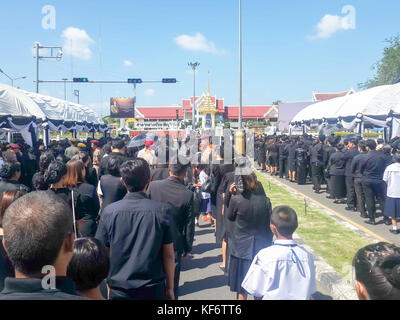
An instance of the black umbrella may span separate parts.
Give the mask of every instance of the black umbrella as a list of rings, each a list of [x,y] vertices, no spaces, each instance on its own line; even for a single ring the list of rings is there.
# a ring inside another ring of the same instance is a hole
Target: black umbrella
[[[131,141],[129,142],[127,147],[130,148],[137,148],[144,147],[146,141],[151,141],[156,142],[159,138],[156,134],[150,132],[146,133],[140,134],[131,139]]]

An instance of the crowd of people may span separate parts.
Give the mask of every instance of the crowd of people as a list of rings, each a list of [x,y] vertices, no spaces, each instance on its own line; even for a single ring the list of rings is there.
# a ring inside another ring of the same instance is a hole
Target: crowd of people
[[[383,215],[382,222],[388,225],[392,225],[390,232],[396,234],[400,232],[397,228],[397,221],[400,217],[400,189],[398,185],[400,177],[400,140],[398,136],[386,144],[383,139],[364,139],[355,135],[344,137],[332,135],[328,136],[320,135],[316,137],[307,134],[302,136],[260,136],[255,139],[256,158],[261,170],[267,171],[271,174],[301,185],[309,183],[313,185],[314,193],[321,193],[324,188],[328,199],[332,199],[334,203],[346,204],[345,209],[351,212],[359,212],[361,217],[366,219],[366,224],[377,225],[376,217]],[[379,209],[380,215],[376,214]]]
[[[145,141],[142,148],[128,149],[129,138],[106,138],[82,141],[76,139],[53,141],[47,149],[39,142],[38,148],[31,148],[23,143],[1,145],[0,192],[0,299],[53,299],[172,300],[180,298],[179,286],[182,260],[191,259],[196,227],[202,221],[214,227],[216,243],[221,247],[222,261],[220,268],[227,276],[227,283],[231,291],[236,293],[239,300],[245,300],[250,293],[256,299],[309,299],[316,290],[315,268],[312,255],[293,240],[293,234],[298,226],[296,211],[286,206],[272,207],[270,200],[254,172],[245,173],[250,161],[244,156],[236,156],[232,161],[224,158],[224,145],[213,146],[210,135],[203,135],[198,142],[198,152],[191,154],[190,148],[182,148],[191,138],[166,145],[162,156],[152,140]],[[332,196],[341,199],[338,194],[346,180],[347,157],[336,139],[330,137],[326,148],[322,137],[312,142],[307,136],[297,140],[282,137],[256,138],[257,159],[261,167],[299,183],[305,183],[310,173],[317,193],[326,179]],[[360,299],[400,298],[397,288],[399,277],[392,276],[400,264],[400,249],[387,243],[362,249],[355,258],[356,286]],[[375,167],[369,163],[382,159],[380,151],[368,151],[363,162],[361,174],[373,172]],[[399,165],[392,165],[379,178],[388,180],[388,190],[397,182]],[[357,147],[363,152],[376,149],[369,140],[365,142],[366,147],[363,151],[363,141],[351,140],[344,144],[351,150]],[[392,202],[387,201],[387,208],[400,209],[399,203],[391,192]],[[385,290],[373,289],[375,276],[385,283]],[[50,268],[54,269],[54,283],[44,281]],[[331,176],[323,175],[327,148],[329,156],[326,168]],[[340,170],[344,179],[332,179]],[[362,183],[364,195],[368,196],[370,191]],[[372,252],[378,252],[379,259],[372,260]],[[356,198],[347,205],[356,207]],[[373,267],[373,274],[363,272]]]

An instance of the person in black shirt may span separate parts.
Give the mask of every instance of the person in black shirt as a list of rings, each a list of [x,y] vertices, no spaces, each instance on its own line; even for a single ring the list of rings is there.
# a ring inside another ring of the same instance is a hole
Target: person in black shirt
[[[66,277],[67,266],[72,256],[74,240],[73,221],[70,209],[66,203],[60,199],[53,193],[47,191],[31,192],[15,201],[7,209],[3,218],[4,240],[5,249],[15,269],[15,278],[6,278],[4,288],[0,295],[0,300],[80,300],[85,298],[77,296],[74,282]],[[47,277],[47,271],[53,269]]]
[[[81,296],[96,300],[105,300],[106,297],[101,292],[100,286],[107,277],[110,267],[110,263],[108,253],[106,249],[100,241],[94,238],[81,238],[75,240],[73,255],[68,265],[67,276],[75,282],[77,289],[77,293]]]
[[[102,212],[95,238],[101,241],[105,246],[110,248],[110,270],[107,281],[110,288],[110,300],[153,300],[174,299],[174,256],[172,226],[172,215],[167,205],[160,202],[149,199],[144,191],[150,182],[150,169],[148,164],[144,159],[138,158],[126,162],[121,166],[120,170],[123,183],[127,189],[128,193],[122,200],[109,205]]]
[[[361,165],[360,173],[363,175],[363,188],[365,195],[369,220],[365,222],[368,224],[375,225],[376,223],[375,219],[376,215],[376,204],[375,200],[376,198],[382,209],[384,205],[386,194],[386,185],[383,179],[383,174],[386,168],[385,165],[385,159],[383,153],[379,151],[376,151],[376,144],[375,140],[370,139],[366,141],[366,146],[368,154]],[[390,226],[390,219],[386,217]]]
[[[329,166],[328,168],[331,181],[331,196],[335,199],[334,203],[345,203],[343,199],[346,195],[345,174],[345,162],[343,150],[345,145],[339,143],[336,147],[336,152],[331,155],[329,162]]]
[[[305,149],[305,145],[303,141],[299,141],[298,148],[296,148],[295,153],[296,168],[295,172],[297,172],[297,181],[299,185],[303,185],[306,184],[307,174],[307,152]]]
[[[296,182],[296,161],[295,152],[298,147],[296,138],[292,138],[292,140],[288,148],[288,164],[289,176],[289,180],[292,182]]]
[[[279,160],[279,147],[277,144],[277,140],[278,139],[274,138],[271,143],[269,150],[269,156],[271,171],[271,175],[273,175],[277,176],[278,172]]]
[[[347,194],[347,206],[345,209],[349,211],[357,211],[356,204],[356,196],[354,182],[354,177],[351,171],[351,166],[353,158],[358,154],[358,142],[356,138],[351,138],[348,143],[347,148],[348,148],[344,153],[344,158],[346,162],[345,169],[345,178]]]
[[[324,149],[323,156],[325,176],[327,184],[327,189],[326,191],[330,194],[326,197],[331,199],[335,198],[331,195],[331,188],[332,190],[331,183],[331,178],[329,172],[329,161],[332,154],[336,152],[336,150],[335,146],[337,143],[334,137],[329,137],[326,141],[326,145]]]
[[[109,155],[105,156],[101,159],[100,167],[98,177],[101,178],[101,176],[109,173],[107,170],[108,166],[108,162],[113,158],[110,157],[120,157],[123,161],[121,162],[124,162],[129,159],[126,156],[126,147],[124,141],[121,139],[114,139],[111,144],[111,151],[112,151]]]
[[[363,177],[361,173],[361,165],[364,161],[367,156],[366,144],[364,140],[360,140],[358,146],[359,154],[354,157],[352,161],[351,167],[351,171],[354,177],[354,185],[356,196],[357,206],[358,212],[359,210],[361,218],[368,218],[365,207],[365,194],[363,190],[362,183]]]
[[[192,248],[194,237],[194,226],[196,213],[194,210],[194,194],[184,186],[184,180],[189,164],[184,165],[176,161],[176,164],[170,164],[170,177],[164,180],[151,182],[148,188],[147,193],[150,199],[162,202],[168,205],[172,214],[173,223],[172,228],[174,239],[175,261],[175,267],[174,288],[175,299],[178,299],[179,293],[179,282],[181,267],[181,259],[188,258]]]
[[[122,157],[111,157],[107,163],[106,172],[107,170],[108,174],[103,175],[100,180],[99,188],[98,193],[100,198],[102,199],[101,204],[101,211],[110,204],[122,200],[125,196],[127,192],[125,186],[121,183],[120,167],[124,162]]]
[[[320,193],[321,186],[323,182],[323,170],[324,166],[323,159],[323,142],[322,138],[318,138],[318,140],[314,141],[311,147],[310,148],[310,157],[312,177],[313,187],[316,193]]]
[[[13,190],[21,190],[27,192],[31,190],[26,186],[19,182],[21,175],[21,164],[18,162],[5,162],[0,169],[0,176],[2,179],[0,182],[0,194],[6,191]]]
[[[97,225],[96,223],[100,207],[96,189],[93,185],[89,184],[85,181],[85,167],[82,161],[78,160],[72,160],[67,163],[67,174],[64,182],[64,186],[71,189],[74,193],[75,209],[82,218],[82,222],[80,227],[79,232],[82,237],[92,237],[96,234]]]
[[[284,174],[286,179],[288,177],[287,173],[288,153],[288,146],[287,139],[285,138],[281,138],[279,146],[279,177],[282,178],[283,178]]]

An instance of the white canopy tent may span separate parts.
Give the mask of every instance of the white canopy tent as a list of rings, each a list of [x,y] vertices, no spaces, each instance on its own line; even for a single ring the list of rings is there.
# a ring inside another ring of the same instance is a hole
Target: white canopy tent
[[[392,123],[398,121],[393,118],[393,114],[400,114],[400,83],[397,84],[380,86],[358,92],[354,94],[317,103],[309,106],[299,112],[291,121],[292,126],[308,125],[314,122],[335,122],[340,124],[346,129],[353,129],[358,126],[360,132],[364,123],[368,123],[378,127],[388,128],[392,127]],[[393,131],[392,136],[400,133]]]
[[[45,133],[45,142],[49,141],[49,131],[72,131],[76,136],[76,131],[85,132],[105,131],[108,129],[98,115],[88,107],[48,96],[17,89],[7,85],[0,84],[0,130],[5,131],[17,131],[21,133],[28,144],[33,145],[33,141],[37,136],[37,126],[43,126]]]
[[[350,117],[355,117],[359,114],[370,116],[387,116],[392,111],[396,113],[400,113],[400,84],[388,85],[375,87],[370,89],[358,92],[354,94],[325,101],[314,104],[302,110],[293,118],[292,122],[297,122],[320,119],[330,119]]]

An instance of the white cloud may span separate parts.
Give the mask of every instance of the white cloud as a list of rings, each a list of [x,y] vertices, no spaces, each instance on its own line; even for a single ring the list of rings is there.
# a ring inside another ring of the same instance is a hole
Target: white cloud
[[[336,15],[326,14],[319,22],[316,26],[317,34],[312,36],[307,37],[312,40],[317,39],[326,39],[331,37],[335,33],[341,30],[351,30],[356,28],[355,17],[355,8],[351,6],[344,6],[342,10],[342,14],[349,13],[343,17]]]
[[[204,35],[200,33],[196,33],[196,35],[192,36],[186,35],[184,34],[174,38],[175,43],[182,48],[186,50],[193,51],[201,51],[214,54],[226,54],[226,50],[218,50],[216,47],[215,43],[207,40],[207,39]]]
[[[149,89],[145,90],[144,94],[147,96],[153,96],[155,94],[155,90],[153,89]]]
[[[133,63],[129,60],[124,60],[124,64],[123,62],[124,66],[129,67],[133,66]]]
[[[95,43],[90,37],[85,30],[77,28],[72,27],[68,27],[68,28],[64,30],[61,37],[64,41],[63,48],[64,53],[72,56],[79,59],[86,60],[90,60],[93,54],[90,48],[91,45]]]

